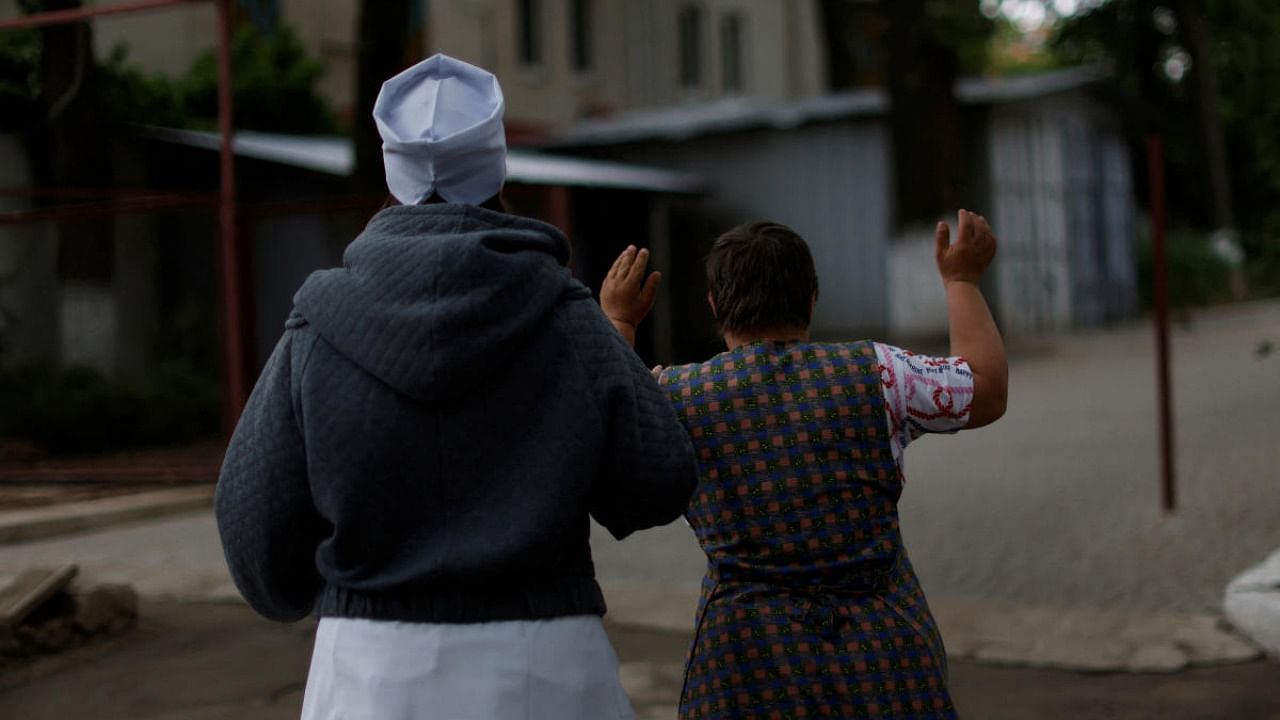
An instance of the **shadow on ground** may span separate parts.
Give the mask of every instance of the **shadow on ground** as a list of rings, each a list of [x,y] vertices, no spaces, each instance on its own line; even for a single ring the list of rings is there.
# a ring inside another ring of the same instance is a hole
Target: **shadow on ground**
[[[261,620],[240,604],[144,602],[139,627],[128,636],[66,656],[46,659],[0,676],[0,718],[30,720],[273,720],[298,717],[310,650],[314,622],[282,625]],[[963,717],[987,720],[1145,719],[1174,717],[1184,720],[1234,718],[1280,720],[1280,666],[1262,661],[1164,674],[1087,674],[952,663],[953,692]],[[622,665],[624,678],[641,719],[673,718],[687,634],[611,625],[610,632]]]

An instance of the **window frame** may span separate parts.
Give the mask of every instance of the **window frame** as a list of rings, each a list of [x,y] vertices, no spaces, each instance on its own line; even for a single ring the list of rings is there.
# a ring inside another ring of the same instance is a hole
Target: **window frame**
[[[683,91],[694,91],[706,87],[706,81],[704,29],[706,22],[706,10],[700,3],[686,2],[680,6],[677,15],[677,77],[678,87]]]
[[[569,0],[569,66],[576,75],[590,75],[596,71],[598,62],[597,53],[598,47],[596,30],[597,24],[597,0]]]
[[[745,13],[737,11],[729,11],[719,16],[720,88],[723,94],[733,96],[746,94],[748,90],[748,55],[747,42],[749,21]],[[730,28],[734,31],[731,42]],[[730,56],[731,48],[733,52],[732,63]]]
[[[517,41],[517,57],[520,67],[529,70],[536,70],[546,66],[546,37],[545,6],[541,0],[515,0],[516,6]]]

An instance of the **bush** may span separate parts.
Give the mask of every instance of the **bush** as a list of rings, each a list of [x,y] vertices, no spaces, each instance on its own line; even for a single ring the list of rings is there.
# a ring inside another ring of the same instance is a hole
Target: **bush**
[[[39,76],[41,45],[38,34],[28,31],[0,31],[0,131],[15,131],[23,129],[31,122],[34,106],[40,95]]]
[[[109,380],[99,372],[88,368],[33,365],[0,371],[0,407],[6,409],[0,419],[0,437],[24,440],[53,453],[93,453],[134,447],[195,441],[218,432],[218,385],[174,365],[164,367],[145,381],[136,383]]]
[[[1242,241],[1246,254],[1245,269],[1250,295],[1256,297],[1273,297],[1280,296],[1280,212],[1269,215],[1262,231],[1243,234]]]
[[[250,24],[236,30],[232,48],[234,119],[238,128],[269,132],[313,134],[337,132],[339,128],[332,110],[314,88],[325,72],[322,63],[310,57],[297,33],[284,24],[266,35]],[[185,73],[175,78],[149,74],[130,63],[126,45],[117,45],[95,70],[95,81],[103,119],[111,123],[138,124],[205,130],[217,128],[218,106],[218,62],[214,49],[201,54]],[[35,31],[0,32],[0,131],[18,131],[40,122],[42,35]]]
[[[1175,309],[1185,309],[1231,300],[1230,267],[1226,261],[1211,249],[1204,236],[1187,230],[1178,230],[1169,233],[1167,249],[1168,283],[1170,305]],[[1144,238],[1140,246],[1139,261],[1139,289],[1145,304],[1149,307],[1153,293],[1153,250],[1150,238]]]
[[[309,56],[300,38],[289,26],[280,26],[266,36],[251,24],[237,29],[232,46],[234,119],[237,128],[282,133],[320,134],[337,132],[337,124],[333,113],[314,87],[324,73],[323,65]],[[102,68],[107,84],[106,97],[110,116],[119,121],[203,130],[216,129],[218,114],[218,64],[216,52],[212,50],[202,53],[183,76],[173,79],[149,75],[129,64],[126,46],[117,46]]]

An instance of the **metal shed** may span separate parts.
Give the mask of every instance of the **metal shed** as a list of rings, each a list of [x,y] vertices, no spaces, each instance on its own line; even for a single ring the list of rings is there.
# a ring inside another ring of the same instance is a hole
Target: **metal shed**
[[[865,90],[791,103],[768,103],[740,100],[645,112],[585,123],[556,135],[548,145],[555,150],[695,172],[708,184],[707,211],[724,228],[751,219],[766,218],[790,225],[810,242],[823,286],[812,329],[817,338],[847,338],[871,332],[909,339],[946,333],[945,301],[932,262],[932,228],[894,227],[891,134],[885,118],[889,100],[881,90]],[[977,164],[967,201],[993,219],[1003,246],[990,287],[996,312],[1008,332],[1032,335],[1092,326],[1130,316],[1135,309],[1134,206],[1128,151],[1119,134],[1114,112],[1095,100],[1092,91],[1106,79],[1093,69],[1083,68],[1009,79],[969,79],[957,84],[957,97],[976,120],[970,139]]]

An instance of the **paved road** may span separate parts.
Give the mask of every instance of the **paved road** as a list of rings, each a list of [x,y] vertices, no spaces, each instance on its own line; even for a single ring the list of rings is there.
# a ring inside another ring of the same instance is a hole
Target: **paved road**
[[[143,603],[141,626],[130,635],[105,646],[58,659],[56,666],[37,667],[24,682],[8,683],[0,675],[0,720],[284,720],[298,717],[311,645],[312,622],[288,626],[263,621],[238,604]],[[1169,675],[1090,674],[994,667],[954,661],[951,666],[953,692],[962,717],[986,720],[1143,720],[1172,717],[1182,720],[1219,720],[1223,719],[1280,720],[1280,665],[1261,662],[1201,669]],[[613,626],[609,633],[620,658],[622,676],[641,720],[674,719],[681,678],[681,662],[688,634],[644,631]]]
[[[926,437],[909,448],[905,460],[908,483],[902,505],[903,535],[930,598],[974,599],[1012,605],[1217,612],[1227,580],[1280,546],[1280,443],[1275,440],[1280,414],[1280,354],[1260,358],[1254,350],[1263,339],[1280,345],[1280,303],[1269,302],[1207,312],[1175,332],[1173,341],[1179,511],[1167,517],[1159,509],[1152,335],[1146,325],[1066,338],[1013,357],[1010,405],[1006,418],[990,428],[949,437]],[[593,541],[602,579],[645,584],[695,584],[703,563],[689,530],[679,523],[615,544],[600,530]]]
[[[1175,337],[1181,511],[1169,518],[1158,511],[1149,333],[1141,327],[1060,340],[1050,350],[1015,358],[1010,413],[994,428],[949,438],[928,438],[909,449],[903,521],[909,548],[935,606],[952,599],[991,604],[1153,610],[1215,611],[1228,578],[1280,546],[1280,446],[1271,438],[1280,386],[1280,356],[1257,358],[1253,349],[1264,338],[1280,344],[1280,302],[1206,315]],[[144,605],[142,630],[106,660],[0,692],[0,718],[138,717],[148,720],[293,717],[309,642],[309,628],[261,625],[240,606],[154,603]],[[952,679],[958,703],[969,717],[994,718],[1199,718],[1242,717],[1280,720],[1280,665],[1251,663],[1156,676],[1087,676],[1050,671],[989,668],[957,661]],[[34,564],[80,563],[88,581],[130,582],[148,597],[234,598],[209,513],[197,513],[49,541],[0,548],[0,573]],[[610,587],[689,588],[699,581],[703,561],[688,529],[679,523],[617,543],[598,530],[594,542],[599,574]],[[614,626],[613,631],[629,690],[648,716],[669,718],[686,636]],[[675,628],[692,615],[692,603],[663,609]],[[222,686],[193,682],[230,673]]]

